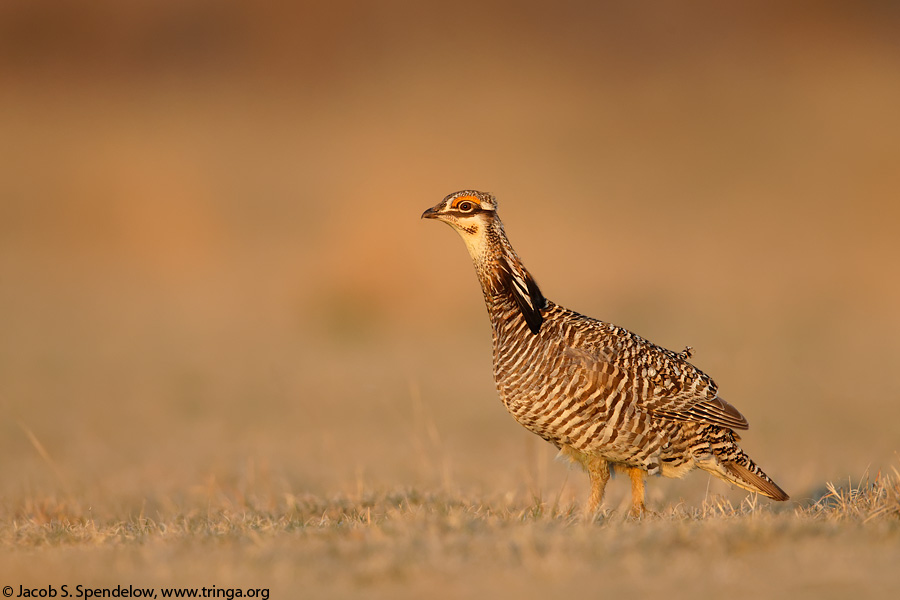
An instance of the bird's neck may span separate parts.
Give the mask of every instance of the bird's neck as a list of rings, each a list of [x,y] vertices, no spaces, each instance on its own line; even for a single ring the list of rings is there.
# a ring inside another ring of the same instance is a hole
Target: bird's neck
[[[501,224],[497,222],[486,234],[478,252],[471,252],[490,317],[494,321],[499,318],[524,318],[533,334],[538,334],[543,321],[541,310],[546,307],[546,301],[534,279],[519,258],[506,236]]]

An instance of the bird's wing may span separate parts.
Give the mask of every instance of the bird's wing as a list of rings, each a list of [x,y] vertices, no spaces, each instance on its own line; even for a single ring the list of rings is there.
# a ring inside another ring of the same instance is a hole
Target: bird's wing
[[[595,384],[626,395],[642,410],[663,418],[713,424],[732,429],[748,429],[749,425],[745,417],[733,406],[717,395],[717,385],[704,373],[685,360],[683,356],[657,346],[627,331],[627,337],[618,343],[591,344],[579,347],[566,347],[566,354],[569,359],[575,361]]]
[[[745,417],[732,405],[717,395],[713,398],[687,402],[677,401],[671,404],[685,407],[680,409],[670,409],[662,408],[649,410],[653,414],[677,420],[688,420],[714,424],[733,429],[745,430],[749,428],[749,424]]]

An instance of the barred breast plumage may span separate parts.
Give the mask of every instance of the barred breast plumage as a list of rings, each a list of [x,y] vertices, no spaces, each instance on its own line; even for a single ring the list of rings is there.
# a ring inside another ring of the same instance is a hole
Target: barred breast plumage
[[[739,438],[734,431],[749,428],[744,416],[720,397],[714,381],[689,362],[690,348],[678,353],[664,349],[620,327],[578,314],[547,300],[511,246],[497,214],[497,202],[493,195],[466,189],[450,195],[422,215],[449,223],[463,238],[475,265],[493,330],[494,379],[504,405],[520,424],[558,447],[563,455],[581,464],[588,472],[593,486],[587,510],[592,513],[600,506],[611,465],[629,472],[632,483],[632,513],[638,515],[644,512],[643,473],[680,477],[697,466],[742,488],[784,501],[789,497],[736,445]]]

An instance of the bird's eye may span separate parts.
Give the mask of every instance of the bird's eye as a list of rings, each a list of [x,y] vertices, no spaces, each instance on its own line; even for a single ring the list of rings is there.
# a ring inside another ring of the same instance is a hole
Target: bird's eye
[[[457,204],[457,209],[462,212],[471,212],[474,207],[473,203],[468,201],[464,201]]]

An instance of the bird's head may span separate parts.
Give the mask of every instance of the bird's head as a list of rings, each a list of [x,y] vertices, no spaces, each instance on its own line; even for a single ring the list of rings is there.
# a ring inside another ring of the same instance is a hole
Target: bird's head
[[[422,213],[422,218],[430,218],[442,221],[453,227],[463,239],[473,260],[486,298],[504,296],[513,300],[534,334],[539,334],[543,318],[540,311],[547,307],[547,302],[531,275],[527,271],[508,241],[497,213],[497,201],[491,194],[472,190],[464,190],[448,195],[440,203]]]
[[[422,214],[422,218],[428,218],[440,220],[453,227],[463,239],[472,257],[477,260],[485,250],[486,243],[494,228],[500,224],[496,212],[498,203],[492,194],[471,190],[464,190],[450,194],[434,207],[428,209]]]

